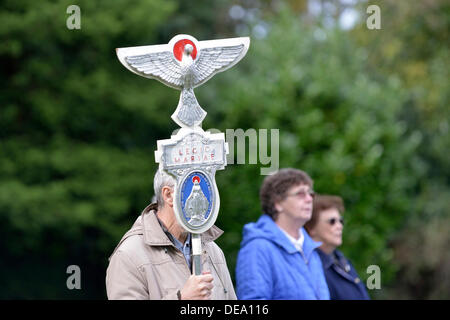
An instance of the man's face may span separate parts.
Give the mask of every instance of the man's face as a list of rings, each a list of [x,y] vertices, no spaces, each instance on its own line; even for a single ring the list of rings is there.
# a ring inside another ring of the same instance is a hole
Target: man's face
[[[290,188],[286,194],[284,199],[275,204],[275,207],[279,213],[277,220],[280,215],[286,215],[285,218],[291,219],[295,221],[305,223],[311,218],[313,206],[313,201],[312,190],[310,186],[306,184],[300,184]]]
[[[343,227],[342,220],[341,216],[339,212],[336,208],[331,208],[320,212],[317,223],[311,231],[311,234],[316,241],[320,241],[325,245],[331,248],[336,248],[342,244],[342,237]]]

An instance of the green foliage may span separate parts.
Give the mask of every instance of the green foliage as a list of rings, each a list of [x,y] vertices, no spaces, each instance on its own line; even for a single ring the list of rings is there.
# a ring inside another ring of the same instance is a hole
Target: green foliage
[[[0,93],[0,273],[9,276],[0,278],[0,298],[105,298],[104,278],[109,256],[119,240],[151,198],[156,140],[167,138],[177,126],[169,119],[178,101],[177,92],[157,82],[138,77],[124,69],[115,56],[115,48],[168,42],[177,33],[191,34],[200,40],[234,36],[234,27],[243,21],[231,21],[227,15],[230,4],[221,0],[198,2],[197,7],[182,1],[51,1],[23,1],[4,1],[0,14],[0,59],[3,66]],[[261,0],[262,11],[270,32],[263,40],[253,36],[247,56],[235,67],[215,77],[196,91],[199,102],[209,112],[202,127],[220,129],[280,129],[280,167],[296,167],[307,171],[314,180],[316,192],[343,196],[347,210],[343,250],[357,268],[364,281],[367,276],[365,268],[374,263],[382,269],[382,285],[394,285],[400,270],[406,285],[398,287],[401,292],[428,270],[439,267],[441,261],[433,259],[422,265],[408,269],[408,252],[419,244],[399,233],[404,225],[413,233],[424,216],[432,223],[420,233],[424,251],[445,247],[446,237],[431,237],[433,228],[448,211],[448,163],[444,150],[448,149],[448,48],[442,44],[440,30],[448,30],[444,14],[432,11],[438,22],[434,24],[413,14],[423,9],[410,11],[399,5],[398,10],[405,21],[419,21],[412,30],[398,19],[383,19],[383,24],[392,21],[395,32],[371,33],[357,28],[351,34],[298,18],[298,12],[306,9],[305,1],[289,1],[294,10],[273,8]],[[216,224],[226,232],[217,242],[224,250],[232,278],[243,225],[260,217],[259,188],[264,177],[260,173],[261,165],[235,164],[216,174],[222,207]],[[82,291],[67,291],[65,269],[74,263],[82,269]],[[82,18],[80,30],[68,30],[66,8],[72,4],[80,5]],[[434,45],[434,54],[420,50],[424,43]],[[420,41],[412,45],[418,52],[409,49],[409,40]],[[444,296],[444,288],[430,297]],[[429,283],[438,283],[441,278],[433,276]]]
[[[405,219],[410,209],[411,190],[423,173],[420,161],[414,154],[420,142],[417,134],[406,134],[406,124],[398,120],[398,116],[407,97],[395,75],[381,81],[366,73],[367,61],[364,49],[356,46],[343,32],[332,30],[319,30],[322,34],[318,38],[318,31],[301,23],[288,13],[283,11],[283,16],[274,21],[269,36],[261,41],[253,39],[248,55],[236,71],[224,75],[224,90],[217,91],[217,104],[226,104],[214,121],[220,124],[219,129],[232,128],[280,128],[280,167],[296,167],[307,171],[315,181],[315,190],[320,193],[342,195],[347,207],[346,218],[348,222],[345,232],[343,251],[354,261],[362,278],[367,277],[366,268],[372,264],[378,264],[381,268],[384,283],[388,282],[396,271],[388,241]],[[257,196],[263,177],[258,175],[258,170],[249,165],[235,165],[218,175],[222,204],[219,220],[226,228],[227,235],[221,243],[230,254],[232,267],[239,243],[242,224],[256,220],[260,214]]]
[[[399,117],[405,125],[406,132],[415,136],[419,143],[416,153],[421,162],[415,161],[424,173],[422,178],[415,187],[414,197],[410,200],[412,204],[407,223],[397,233],[391,246],[394,250],[394,259],[399,265],[400,271],[396,281],[391,284],[392,292],[385,291],[385,297],[422,299],[427,298],[449,298],[450,294],[448,283],[443,279],[447,278],[445,268],[448,264],[448,256],[442,245],[448,241],[446,233],[442,234],[440,229],[436,229],[435,234],[430,231],[435,229],[435,225],[442,225],[446,230],[450,228],[448,219],[450,211],[448,196],[450,191],[449,182],[450,167],[446,150],[450,149],[450,139],[448,134],[449,122],[450,80],[449,73],[450,53],[448,44],[450,16],[450,4],[444,0],[436,0],[424,2],[389,1],[379,2],[382,12],[382,30],[370,33],[362,26],[352,31],[352,37],[367,49],[369,70],[377,69],[380,74],[387,76],[396,74],[408,95]],[[427,257],[422,259],[405,258],[418,256]],[[418,241],[410,239],[411,233],[415,235]],[[437,248],[431,249],[429,244],[434,242]]]
[[[0,297],[19,298],[39,298],[78,297],[65,288],[65,268],[72,264],[79,264],[87,277],[95,283],[87,282],[80,297],[104,297],[104,272],[108,257],[117,241],[151,198],[154,165],[153,151],[157,139],[167,135],[170,121],[170,109],[163,106],[175,104],[176,98],[169,89],[126,73],[115,56],[115,47],[159,42],[158,34],[152,31],[161,27],[177,7],[173,1],[140,1],[133,6],[127,1],[81,1],[77,3],[81,9],[81,30],[66,29],[66,8],[74,2],[67,1],[53,2],[11,1],[6,3],[0,14],[2,20],[0,58],[6,69],[1,79],[0,98],[0,214],[2,241],[0,247],[1,259],[8,262],[1,270],[10,276],[2,279]],[[34,264],[23,265],[25,255]],[[28,290],[21,279],[31,280]],[[52,276],[58,265],[60,277]],[[47,261],[53,261],[52,267],[48,266]]]

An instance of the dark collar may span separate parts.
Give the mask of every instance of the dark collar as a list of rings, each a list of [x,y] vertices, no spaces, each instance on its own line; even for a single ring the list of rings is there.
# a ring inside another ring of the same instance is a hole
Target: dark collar
[[[328,269],[332,266],[334,262],[333,253],[329,254],[327,254],[324,252],[319,248],[317,250],[321,259],[322,263],[324,269]]]
[[[349,264],[343,253],[336,249],[331,254],[327,254],[325,253],[319,248],[317,250],[321,259],[324,269],[328,269],[334,265],[336,269],[337,268],[340,269],[346,273],[348,273],[351,269]]]

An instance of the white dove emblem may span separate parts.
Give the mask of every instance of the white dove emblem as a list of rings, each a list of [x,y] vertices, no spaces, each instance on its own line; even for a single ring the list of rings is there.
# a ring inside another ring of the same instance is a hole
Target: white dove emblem
[[[244,57],[249,47],[250,39],[246,37],[204,41],[197,41],[193,36],[181,34],[172,38],[168,44],[123,48],[116,49],[120,62],[131,71],[143,77],[156,79],[170,87],[181,90],[178,106],[172,116],[173,120],[182,127],[190,127],[199,126],[206,115],[205,111],[200,107],[194,93],[193,89],[204,83],[217,73],[224,71],[234,65]]]

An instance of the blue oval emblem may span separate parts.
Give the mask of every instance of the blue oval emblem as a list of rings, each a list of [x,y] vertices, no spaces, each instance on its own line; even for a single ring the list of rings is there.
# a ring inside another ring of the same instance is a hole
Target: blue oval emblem
[[[181,188],[181,208],[183,217],[186,223],[193,227],[200,227],[207,221],[211,213],[214,199],[214,195],[211,183],[208,177],[200,171],[194,171],[187,175],[182,183]]]

